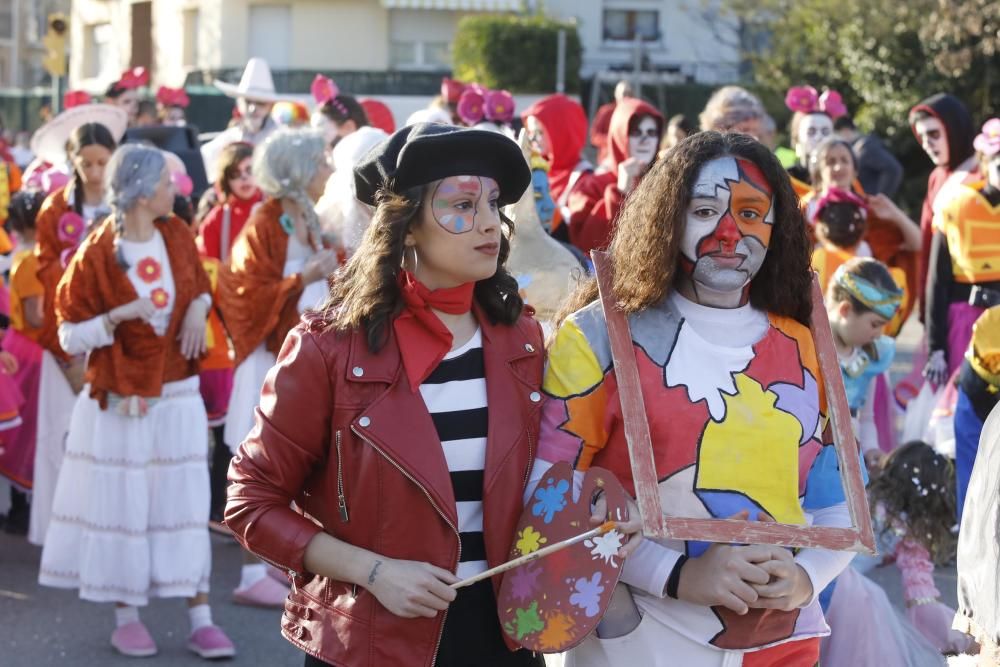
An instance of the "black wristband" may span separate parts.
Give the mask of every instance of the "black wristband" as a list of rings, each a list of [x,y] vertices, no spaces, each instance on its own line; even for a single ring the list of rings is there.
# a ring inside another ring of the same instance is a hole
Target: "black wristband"
[[[666,595],[671,598],[678,599],[678,590],[681,571],[683,566],[690,558],[686,555],[681,555],[675,564],[668,579],[666,586]]]

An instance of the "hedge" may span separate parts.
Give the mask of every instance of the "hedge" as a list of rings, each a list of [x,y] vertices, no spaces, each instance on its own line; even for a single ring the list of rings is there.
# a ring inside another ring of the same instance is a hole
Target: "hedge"
[[[556,89],[557,35],[560,30],[566,30],[566,47],[565,92],[572,94],[579,93],[582,48],[576,25],[571,22],[563,22],[542,16],[481,15],[464,17],[459,23],[453,45],[454,76],[461,81],[476,82],[488,88],[508,90],[515,93],[536,93],[551,92]]]

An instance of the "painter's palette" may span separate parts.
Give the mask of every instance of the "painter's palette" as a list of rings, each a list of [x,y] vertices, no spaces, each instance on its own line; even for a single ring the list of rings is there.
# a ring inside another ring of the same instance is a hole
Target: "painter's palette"
[[[506,573],[498,597],[498,609],[501,625],[511,639],[525,648],[544,653],[557,653],[576,645],[592,632],[605,613],[624,561],[616,554],[626,540],[625,536],[613,529],[607,533],[570,546],[538,560],[527,563]],[[552,466],[539,483],[520,519],[509,556],[515,559],[590,530],[591,500],[600,490],[606,493],[609,520],[627,520],[627,495],[615,477],[607,470],[592,467],[586,474],[578,502],[573,501],[573,469],[569,463],[563,462]]]

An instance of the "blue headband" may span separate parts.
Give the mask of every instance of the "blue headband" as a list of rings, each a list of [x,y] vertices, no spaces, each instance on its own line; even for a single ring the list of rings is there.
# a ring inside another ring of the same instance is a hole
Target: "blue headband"
[[[889,290],[879,287],[867,280],[848,271],[846,264],[840,266],[834,274],[834,281],[860,303],[879,315],[887,319],[892,319],[900,307],[903,296],[902,290],[897,287],[893,290]]]

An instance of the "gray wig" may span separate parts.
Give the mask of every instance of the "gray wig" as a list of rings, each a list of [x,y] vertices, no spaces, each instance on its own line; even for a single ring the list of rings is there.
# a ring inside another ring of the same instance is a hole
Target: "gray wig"
[[[113,212],[115,228],[115,252],[117,261],[122,268],[128,270],[128,265],[119,242],[124,232],[124,214],[134,208],[139,199],[153,197],[167,162],[160,149],[136,144],[127,144],[119,148],[113,155],[106,169],[106,189]]]
[[[258,186],[265,195],[274,198],[289,198],[302,210],[314,244],[319,243],[319,221],[312,201],[306,191],[309,184],[317,173],[320,163],[325,160],[325,144],[321,132],[309,129],[281,128],[270,137],[255,151],[252,170]]]

